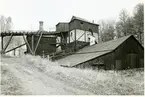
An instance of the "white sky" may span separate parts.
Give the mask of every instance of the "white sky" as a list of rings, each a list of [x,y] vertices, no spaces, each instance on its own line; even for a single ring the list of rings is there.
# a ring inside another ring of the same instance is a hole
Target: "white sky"
[[[73,14],[74,15],[80,17],[81,17],[90,21],[94,20],[96,22],[102,19],[104,20],[108,19],[112,19],[116,20],[119,15],[120,11],[125,8],[130,14],[135,6],[137,4],[141,2],[143,3],[144,0],[0,0],[0,15],[3,15],[7,17],[9,16],[12,17],[13,25],[13,29],[16,30],[38,30],[39,26],[39,22],[40,20],[44,21],[44,30],[50,30],[50,28],[54,28],[57,23],[60,22],[66,22],[70,21],[70,20]]]

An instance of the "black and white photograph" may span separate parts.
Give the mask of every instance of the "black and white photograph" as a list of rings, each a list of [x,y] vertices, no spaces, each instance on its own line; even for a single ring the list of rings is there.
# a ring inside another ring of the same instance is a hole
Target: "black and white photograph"
[[[144,96],[144,0],[0,0],[0,84],[0,95],[3,96],[34,96],[38,95],[40,96],[44,95],[48,96],[55,95],[60,96],[58,95],[89,96],[136,96]]]

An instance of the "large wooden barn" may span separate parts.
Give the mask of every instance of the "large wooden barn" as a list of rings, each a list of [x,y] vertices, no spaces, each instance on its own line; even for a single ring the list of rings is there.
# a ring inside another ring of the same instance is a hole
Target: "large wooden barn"
[[[69,67],[83,68],[92,69],[102,69],[100,68],[107,70],[118,69],[116,70],[122,69],[133,68],[137,68],[144,67],[144,49],[139,42],[135,39],[133,35],[128,35],[130,36],[127,36],[117,39],[102,43],[100,43],[90,46],[84,48],[79,50],[79,51],[72,55],[66,57],[59,60],[58,61],[62,66]]]

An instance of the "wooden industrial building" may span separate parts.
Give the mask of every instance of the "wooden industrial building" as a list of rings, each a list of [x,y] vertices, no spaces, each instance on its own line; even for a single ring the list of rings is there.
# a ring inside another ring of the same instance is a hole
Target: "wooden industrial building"
[[[59,60],[58,61],[62,66],[69,67],[73,67],[87,69],[100,69],[111,70],[115,69],[119,70],[122,69],[135,68],[139,68],[144,67],[144,49],[140,43],[135,39],[133,35],[128,35],[130,36],[127,36],[117,39],[102,43],[100,43],[90,46],[86,47],[82,49],[81,49],[74,54],[66,57]]]
[[[56,31],[52,32],[51,32],[53,34],[49,35],[43,35],[42,34],[41,39],[38,46],[36,46],[39,39],[40,35],[35,35],[27,36],[28,43],[31,44],[33,43],[34,44],[29,46],[32,48],[32,49],[36,47],[37,47],[37,49],[35,53],[35,55],[44,55],[42,54],[49,55],[55,55],[52,57],[57,57],[56,55],[59,53],[59,55],[61,54],[60,52],[63,51],[65,51],[65,53],[72,53],[69,51],[73,51],[73,52],[88,45],[89,41],[89,39],[88,41],[89,36],[95,37],[96,35],[96,42],[98,42],[98,32],[99,34],[98,27],[100,25],[93,23],[92,23],[84,19],[74,16],[73,16],[69,23],[63,22],[61,22],[56,25]],[[40,21],[39,31],[46,32],[43,29],[43,23],[44,22]],[[27,44],[27,49],[26,53],[31,53],[30,49],[29,48]],[[48,34],[51,33],[49,31]],[[38,33],[37,30],[36,33]],[[60,48],[60,49],[57,48],[61,47]]]
[[[4,54],[14,50],[14,51],[18,48],[22,47],[22,46],[26,45],[27,50],[26,50],[25,54],[40,55],[53,55],[53,56],[55,59],[57,54],[62,55],[62,51],[64,56],[64,53],[69,53],[70,51],[73,53],[79,49],[84,47],[87,46],[90,41],[87,39],[92,38],[94,38],[96,35],[96,40],[98,43],[98,24],[92,23],[84,19],[77,17],[73,16],[69,23],[58,23],[56,26],[56,31],[51,31],[53,32],[47,31],[46,32],[43,28],[43,21],[40,21],[39,24],[39,29],[36,31],[7,31],[1,32],[0,36],[2,40],[1,43],[2,51],[0,52]],[[22,36],[24,40],[25,43],[9,50],[7,50],[7,48],[9,45],[11,41],[14,36]],[[10,37],[8,41],[4,47],[3,43],[3,39],[8,36]]]
[[[73,45],[75,50],[76,48],[74,47],[78,47],[76,46],[80,44],[76,43],[79,41],[79,43],[81,42],[85,43],[83,42],[88,43],[89,41],[90,43],[89,38],[94,38],[96,42],[97,43],[98,43],[99,37],[98,38],[99,34],[99,25],[88,21],[84,19],[74,16],[73,16],[70,21],[71,22],[65,23],[67,22],[59,22],[56,26],[56,32],[61,33],[62,37],[61,35],[61,41],[60,39],[61,43],[71,44],[69,43],[73,44],[71,43],[75,43]],[[62,45],[62,49],[66,47],[67,46],[63,47]]]
[[[2,51],[0,52],[4,54],[26,45],[27,49],[25,53],[25,54],[40,55],[40,56],[49,55],[52,60],[54,61],[58,61],[61,66],[70,67],[83,68],[98,69],[103,69],[107,70],[118,69],[137,68],[144,67],[144,49],[140,43],[135,39],[133,35],[126,36],[121,38],[102,43],[99,43],[99,33],[98,29],[99,25],[81,18],[74,16],[73,16],[69,23],[63,22],[61,22],[56,25],[56,31],[51,32],[43,30],[43,23],[41,20],[39,23],[39,30],[35,31],[13,31],[1,32],[0,36],[2,40],[1,43]],[[9,50],[6,49],[9,45],[11,41],[14,36],[23,36],[24,42],[23,44]],[[3,43],[3,38],[7,36],[10,36],[10,38],[4,47]]]

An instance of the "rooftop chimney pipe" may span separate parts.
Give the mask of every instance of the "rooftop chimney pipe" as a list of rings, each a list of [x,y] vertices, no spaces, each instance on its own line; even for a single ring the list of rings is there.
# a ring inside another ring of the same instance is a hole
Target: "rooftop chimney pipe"
[[[39,21],[39,30],[42,31],[43,29],[43,21]]]

